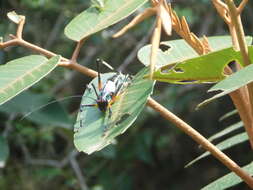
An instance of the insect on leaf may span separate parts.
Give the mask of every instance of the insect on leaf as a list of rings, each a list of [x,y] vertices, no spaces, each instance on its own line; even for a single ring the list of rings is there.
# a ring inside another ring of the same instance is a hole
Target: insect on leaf
[[[77,149],[81,151],[85,152],[89,154],[100,150],[109,144],[112,143],[115,137],[125,132],[131,125],[133,123],[144,107],[148,98],[152,92],[154,82],[143,78],[144,75],[148,73],[148,69],[146,68],[137,73],[134,77],[131,82],[127,87],[120,95],[112,106],[112,114],[110,118],[108,109],[105,113],[100,111],[97,107],[85,107],[83,111],[79,111],[76,123],[74,127],[75,134],[74,135],[74,143]],[[84,94],[82,100],[81,105],[94,104],[95,101],[86,97],[90,97],[96,99],[95,93],[93,89],[89,90],[87,89]],[[104,85],[105,81],[116,73],[107,73],[101,75],[102,82]],[[97,78],[94,78],[89,85],[94,84],[97,88]]]
[[[64,32],[67,37],[75,41],[79,41],[86,37],[91,35],[112,25],[118,22],[126,17],[132,13],[138,8],[146,2],[148,1],[146,0],[93,0],[93,5],[89,8],[81,13],[72,20],[66,27]]]
[[[40,80],[54,69],[57,65],[60,59],[60,56],[55,56],[48,60],[46,57],[38,55],[31,55],[33,56],[28,56],[10,61],[4,65],[0,66],[0,105],[4,103],[18,94],[24,90],[28,88]]]

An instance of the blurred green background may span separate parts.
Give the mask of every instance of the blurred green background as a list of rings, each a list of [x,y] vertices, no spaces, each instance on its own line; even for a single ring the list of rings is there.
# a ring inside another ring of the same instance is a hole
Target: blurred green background
[[[5,167],[0,170],[0,189],[7,190],[27,190],[62,189],[121,190],[138,189],[151,190],[155,189],[168,190],[195,190],[200,188],[230,171],[215,159],[210,156],[188,168],[183,168],[187,163],[203,152],[194,141],[151,109],[147,107],[128,131],[118,138],[114,145],[110,145],[102,151],[89,155],[76,152],[73,143],[73,133],[72,129],[80,102],[80,98],[75,98],[53,104],[42,109],[35,110],[40,106],[45,104],[52,100],[75,95],[82,95],[86,85],[92,79],[79,73],[63,68],[57,68],[51,74],[31,88],[9,102],[0,107],[0,124],[1,136],[8,142],[9,154]],[[72,18],[89,6],[90,2],[86,0],[53,0],[0,0],[0,35],[7,39],[9,33],[15,33],[15,25],[9,22],[6,16],[7,12],[14,10],[18,13],[26,16],[26,24],[24,30],[24,39],[49,50],[70,58],[76,44],[65,37],[62,30]],[[205,92],[211,85],[170,85],[162,83],[157,83],[152,97],[207,137],[240,120],[238,115],[219,123],[219,118],[224,114],[234,109],[229,97],[222,98],[206,106],[199,111],[195,111],[196,105],[211,95]],[[143,67],[136,58],[137,50],[149,42],[154,18],[145,21],[117,40],[110,37],[144,8],[142,8],[128,18],[113,26],[91,37],[85,44],[77,62],[93,69],[96,58],[103,58],[115,68],[126,73],[135,74]],[[189,23],[191,30],[199,36],[227,35],[227,27],[218,16],[209,0],[174,0],[172,4],[179,16],[184,15]],[[252,160],[252,156],[249,143],[245,143],[225,152],[235,161],[241,165],[245,165]],[[0,52],[0,65],[10,60],[32,54],[30,50],[19,47],[12,47]],[[253,2],[250,0],[242,16],[246,35],[253,35]],[[162,36],[162,40],[171,40],[180,38],[174,33],[171,37]],[[241,184],[230,189],[248,189],[245,185]],[[33,110],[35,111],[24,119],[23,116]],[[103,68],[103,72],[108,72],[107,68]]]

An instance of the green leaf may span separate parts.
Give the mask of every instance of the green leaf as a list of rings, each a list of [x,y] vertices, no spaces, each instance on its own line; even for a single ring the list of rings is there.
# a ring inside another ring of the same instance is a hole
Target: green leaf
[[[87,37],[116,23],[123,19],[132,13],[138,8],[146,2],[148,1],[146,0],[106,0],[103,7],[99,8],[92,6],[77,16],[65,27],[65,31],[64,32],[67,37],[75,41],[79,41]]]
[[[20,21],[25,18],[23,15],[19,15],[14,11],[9,12],[7,13],[7,17],[13,22],[16,24],[19,24]]]
[[[74,127],[75,131],[74,138],[74,143],[77,149],[84,152],[90,154],[96,151],[100,150],[109,144],[113,142],[115,137],[125,132],[131,125],[133,123],[144,107],[148,98],[152,92],[154,82],[143,78],[144,75],[148,73],[148,69],[146,68],[137,73],[136,75],[128,86],[112,106],[112,114],[110,119],[108,115],[108,111],[105,113],[101,112],[98,108],[94,107],[86,107],[83,111],[78,113],[77,121]],[[94,104],[94,100],[87,98],[88,97],[96,98],[95,92],[92,90],[86,90],[83,96],[81,105]],[[114,75],[116,73],[106,73],[101,76],[104,83],[107,79]],[[89,85],[94,84],[97,88],[97,78],[94,78]]]
[[[233,186],[238,184],[242,182],[242,179],[236,175],[235,174],[234,172],[230,172],[230,173],[218,179],[204,187],[200,190],[219,190],[226,189]],[[251,163],[247,165],[242,168],[244,171],[248,173],[252,176],[253,174],[253,162],[251,162]]]
[[[62,127],[70,129],[71,128],[73,123],[70,119],[66,110],[59,102],[55,102],[52,104],[45,106],[48,102],[52,101],[53,97],[45,94],[37,94],[27,91],[25,91],[20,94],[4,104],[0,106],[0,111],[8,114],[15,113],[20,113],[23,115],[30,114],[25,117],[25,119],[26,119],[34,122],[40,125],[50,125]],[[43,108],[40,107],[43,106]]]
[[[216,91],[221,90],[222,92],[217,94],[210,98],[204,101],[198,105],[198,107],[202,106],[214,100],[230,93],[252,82],[253,80],[253,64],[250,65],[234,73],[225,79],[218,83],[208,90],[208,92]],[[251,60],[253,60],[253,48],[251,47],[249,47],[249,51],[251,52]]]
[[[244,132],[229,138],[216,145],[217,148],[221,150],[224,150],[232,147],[233,146],[237,145],[244,142],[248,140],[248,138],[247,133]],[[211,154],[209,153],[211,152],[206,152],[204,153],[186,165],[185,167],[189,167],[190,166],[201,159],[206,157]]]
[[[219,138],[224,136],[242,127],[243,126],[243,122],[241,121],[239,122],[238,122],[228,127],[212,136],[207,139],[210,141],[212,141]]]
[[[225,114],[221,117],[220,116],[219,121],[222,121],[238,113],[239,112],[235,109],[236,110],[233,110]]]
[[[200,56],[184,41],[186,40],[175,40],[171,41],[161,42],[160,49],[158,51],[156,67],[159,68],[166,65],[172,64],[177,62],[181,62],[188,59],[194,58]],[[231,38],[230,36],[215,36],[213,37],[208,37],[208,40],[211,47],[213,51],[216,51],[227,48],[232,47],[232,43]],[[151,45],[149,45],[142,47],[138,52],[138,59],[147,67],[150,63],[150,55]],[[252,42],[252,37],[246,37],[246,41],[249,46]],[[164,51],[161,50],[163,49]]]
[[[60,59],[60,56],[56,56],[52,58],[49,60],[46,58],[42,56],[36,55],[31,55],[33,56],[28,56],[11,61],[4,65],[0,66],[0,105],[4,103],[12,98],[24,90],[28,88],[37,82],[53,70],[56,66]]]
[[[0,136],[0,168],[3,168],[5,165],[5,163],[9,156],[9,148],[8,143],[6,139],[6,138],[1,135]]]
[[[225,66],[232,61],[236,61],[242,65],[243,61],[242,62],[242,57],[240,52],[236,51],[232,48],[225,49],[214,52],[194,58],[190,59],[180,62],[164,66],[155,71],[153,75],[154,79],[159,81],[173,83],[181,84],[198,83],[202,83],[217,82],[225,78],[224,71]],[[215,89],[219,91],[222,87],[227,89],[231,92],[231,88],[232,84],[227,82],[226,85]],[[249,81],[249,78],[253,78],[248,76],[247,78],[246,75],[242,81]],[[253,46],[249,46],[249,52],[253,51]],[[237,84],[241,84],[243,82],[237,82]],[[253,60],[253,53],[251,58]]]

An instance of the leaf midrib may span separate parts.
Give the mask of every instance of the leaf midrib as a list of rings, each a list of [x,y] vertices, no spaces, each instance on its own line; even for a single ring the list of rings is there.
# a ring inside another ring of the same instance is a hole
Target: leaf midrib
[[[15,82],[22,81],[22,78],[24,78],[24,76],[31,74],[32,78],[33,77],[35,76],[31,73],[36,70],[40,67],[44,66],[45,64],[45,62],[46,64],[48,60],[42,63],[30,70],[21,75],[11,82],[2,88],[0,88],[0,93],[8,93],[5,91],[9,88],[10,88],[15,84],[17,83]]]
[[[111,18],[118,14],[118,12],[121,12],[123,8],[124,10],[125,8],[126,7],[130,5],[128,4],[130,4],[135,0],[130,1],[130,0],[126,2],[127,3],[123,5],[119,8],[115,10],[117,11],[113,12],[115,13],[109,14],[109,16],[104,19],[100,20],[96,26],[92,31],[91,29],[89,33],[88,31],[87,33],[83,35],[81,39],[88,34],[94,33],[95,32],[101,28],[101,26],[106,25],[102,23],[108,23],[106,22],[110,21]]]

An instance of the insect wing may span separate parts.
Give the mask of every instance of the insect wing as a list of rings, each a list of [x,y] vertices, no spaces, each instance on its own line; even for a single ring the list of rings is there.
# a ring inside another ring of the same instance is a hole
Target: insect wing
[[[103,88],[102,93],[101,91],[102,100],[105,101],[110,101],[111,99],[111,95],[115,93],[116,89],[115,82],[114,82],[110,80],[108,80]]]

